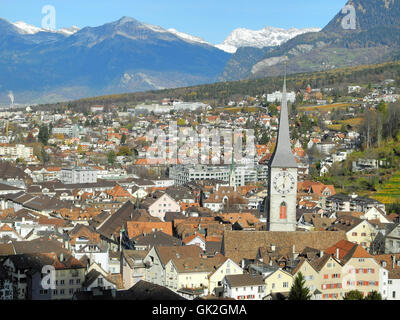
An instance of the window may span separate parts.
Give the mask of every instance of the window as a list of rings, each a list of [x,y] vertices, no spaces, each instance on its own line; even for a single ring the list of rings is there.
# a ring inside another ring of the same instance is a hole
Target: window
[[[74,284],[74,280],[72,279],[70,279],[69,282],[70,285],[73,285]]]
[[[287,206],[285,202],[282,202],[280,208],[280,219],[282,220],[286,220],[287,218]]]
[[[289,287],[289,283],[287,282],[283,282],[283,288],[288,288]]]

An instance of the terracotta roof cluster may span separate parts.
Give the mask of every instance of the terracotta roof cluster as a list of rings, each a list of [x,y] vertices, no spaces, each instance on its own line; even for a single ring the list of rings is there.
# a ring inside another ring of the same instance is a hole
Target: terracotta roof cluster
[[[172,222],[155,222],[149,221],[145,222],[141,221],[129,221],[126,223],[129,239],[132,239],[142,234],[148,234],[155,231],[159,231],[163,232],[168,235],[172,236],[173,232],[172,231]]]
[[[102,210],[91,207],[84,209],[77,207],[73,207],[75,208],[64,208],[56,210],[55,213],[58,214],[65,219],[72,220],[72,221],[85,220],[89,221],[92,218],[102,213]]]
[[[233,225],[233,224],[237,223],[238,224],[243,228],[255,227],[256,225],[260,223],[260,220],[256,217],[250,213],[220,213],[216,215],[221,218],[224,222],[227,222]]]
[[[112,198],[115,200],[124,199],[133,199],[132,195],[126,190],[124,188],[117,184],[113,189],[107,191],[107,194]]]

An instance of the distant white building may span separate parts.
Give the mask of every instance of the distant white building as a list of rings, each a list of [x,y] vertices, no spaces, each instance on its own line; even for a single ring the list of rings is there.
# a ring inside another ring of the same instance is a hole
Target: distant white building
[[[345,161],[347,157],[347,153],[342,151],[343,152],[338,152],[332,155],[332,158],[333,162],[340,162]]]
[[[348,92],[349,94],[351,93],[355,93],[353,92],[359,93],[361,89],[361,87],[359,86],[348,86]]]
[[[267,95],[267,101],[270,102],[277,102],[275,101],[281,102],[282,100],[282,92],[278,91],[275,92]],[[295,92],[288,92],[287,95],[287,101],[292,103],[295,102],[296,98],[296,96]]]
[[[61,171],[61,181],[65,184],[78,184],[97,183],[97,171],[91,168],[85,168],[76,167],[72,168],[63,168]]]
[[[78,137],[80,133],[84,134],[85,133],[85,129],[82,127],[77,125],[74,125],[70,126],[56,127],[52,129],[52,134],[62,134],[69,137]]]
[[[11,159],[15,160],[19,158],[21,158],[25,160],[29,160],[33,155],[33,148],[31,147],[25,147],[27,146],[20,144],[16,144],[18,145],[4,145],[0,146],[0,157],[10,158]]]

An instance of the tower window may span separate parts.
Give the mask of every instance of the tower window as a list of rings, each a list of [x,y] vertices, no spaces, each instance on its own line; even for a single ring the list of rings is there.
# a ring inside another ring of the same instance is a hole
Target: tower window
[[[287,218],[287,206],[285,202],[282,202],[280,206],[280,219],[282,220],[286,220]]]

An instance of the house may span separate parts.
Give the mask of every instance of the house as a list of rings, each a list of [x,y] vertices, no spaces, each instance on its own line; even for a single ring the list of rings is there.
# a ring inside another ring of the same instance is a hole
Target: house
[[[382,294],[382,298],[388,300],[399,300],[400,298],[400,254],[382,254],[374,256],[375,260],[382,266],[382,275],[380,283],[380,293]]]
[[[243,209],[243,210],[247,209],[248,204],[248,200],[242,196],[239,192],[235,191],[232,187],[220,187],[217,191],[211,194],[207,199],[203,200],[203,206],[213,211],[213,212],[217,212],[221,211],[225,208]]]
[[[216,256],[209,258],[205,255],[196,257],[175,256],[165,265],[165,271],[166,287],[176,292],[186,298],[192,299],[198,296],[209,295],[209,282],[208,275],[219,267],[225,262],[226,258],[220,254],[217,254]]]
[[[379,220],[380,223],[392,223],[392,221],[388,220],[388,219],[384,210],[380,209],[382,208],[372,207],[374,208],[371,208],[365,212],[362,218],[364,219],[371,220]]]
[[[336,260],[341,264],[342,268],[341,282],[343,285],[344,293],[353,290],[358,290],[362,292],[364,296],[368,295],[372,291],[379,291],[381,278],[380,274],[381,266],[361,245],[352,243],[346,240],[342,240],[337,243],[326,250],[325,249],[325,254],[329,255],[333,255]],[[331,278],[335,279],[335,273],[328,273],[328,279]]]
[[[366,220],[361,219],[350,215],[342,215],[329,227],[326,229],[332,231],[346,231],[347,240],[360,245],[365,249],[369,249],[374,241],[377,234],[377,232],[374,226]]]
[[[86,266],[70,255],[62,253],[57,254],[53,252],[51,253],[19,254],[10,256],[3,262],[3,266],[12,277],[13,281],[13,285],[16,290],[16,298],[24,300],[60,300],[71,299],[74,293],[82,289],[82,285],[85,277]],[[43,282],[43,274],[45,265],[55,269],[55,277],[50,280],[50,287]]]
[[[262,275],[239,274],[234,275],[225,275],[223,282],[223,296],[227,298],[232,298],[236,300],[262,300],[266,297],[265,288],[265,284]]]
[[[145,279],[145,268],[144,259],[149,252],[146,250],[129,250],[123,249],[121,257],[121,271],[123,286],[126,290],[130,288],[140,281]]]
[[[400,251],[400,224],[396,223],[398,224],[394,224],[389,227],[383,240],[384,244],[384,253],[390,254],[393,253],[399,253]]]
[[[320,287],[319,270],[317,270],[318,264],[312,264],[307,258],[301,257],[296,266],[292,271],[293,278],[295,278],[300,272],[303,276],[305,281],[305,286],[309,289],[312,296],[312,300],[318,300],[317,295],[320,295],[321,300],[322,298],[321,292],[319,289]]]
[[[0,227],[0,239],[4,239],[15,240],[19,241],[24,240],[16,231],[15,229],[11,227],[7,224],[2,224]]]
[[[316,289],[320,291],[322,300],[330,300],[334,299],[335,300],[342,299],[344,295],[343,288],[344,290],[343,278],[347,276],[347,275],[343,273],[342,263],[340,261],[335,255],[329,254],[324,254],[319,258],[311,260],[311,264],[316,271],[318,272],[318,276],[316,278]]]
[[[183,239],[182,242],[186,245],[195,245],[199,246],[204,252],[206,249],[206,240],[204,236],[201,234],[195,233]]]
[[[166,193],[158,192],[154,192],[156,193],[150,195],[141,202],[140,208],[146,209],[151,216],[159,218],[163,222],[166,212],[180,212],[180,205],[170,196]]]
[[[115,251],[119,249],[120,243],[122,241],[121,236],[121,232],[123,235],[123,228],[126,224],[127,221],[136,221],[140,219],[143,221],[151,221],[153,218],[144,210],[137,210],[132,202],[128,201],[120,208],[113,214],[109,216],[102,222],[96,227],[96,231],[100,234],[102,241],[108,243],[111,250]]]
[[[173,258],[178,258],[183,257],[188,258],[192,257],[192,258],[196,259],[202,255],[202,249],[197,246],[176,246],[172,247],[155,247],[151,248],[149,252],[144,259],[144,262],[146,266],[146,274],[145,279],[149,282],[164,286],[166,286],[165,269],[168,262]]]
[[[221,265],[211,272],[208,276],[208,289],[209,294],[218,297],[223,297],[223,280],[226,275],[243,274],[243,269],[237,264],[230,259],[226,259]]]
[[[265,287],[265,291],[267,299],[272,299],[273,295],[279,293],[283,295],[287,295],[289,293],[293,283],[293,278],[292,274],[278,267],[275,271],[267,275],[264,279]]]
[[[85,277],[85,281],[83,283],[82,287],[84,291],[96,291],[104,289],[108,290],[112,289],[116,290],[118,289],[122,289],[121,284],[116,277],[113,277],[99,267],[95,268],[89,270]]]

